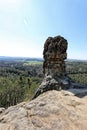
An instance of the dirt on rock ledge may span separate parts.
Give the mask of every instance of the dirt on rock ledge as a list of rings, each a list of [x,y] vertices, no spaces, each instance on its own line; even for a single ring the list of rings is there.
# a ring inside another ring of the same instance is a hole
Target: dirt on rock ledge
[[[5,110],[2,107],[2,112],[0,108],[0,130],[87,130],[87,96],[85,96],[82,98],[75,96],[76,92],[75,94],[71,92],[63,90],[61,91],[51,90],[53,91],[48,91],[40,95],[40,96],[33,100],[29,102],[24,102],[19,104],[15,106],[9,107],[9,108]],[[80,95],[83,94],[81,90]],[[77,92],[78,94],[80,93],[78,92]]]

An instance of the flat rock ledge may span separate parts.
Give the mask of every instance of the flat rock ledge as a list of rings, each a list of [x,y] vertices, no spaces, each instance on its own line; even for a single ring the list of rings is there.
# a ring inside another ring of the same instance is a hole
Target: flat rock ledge
[[[65,91],[65,90],[58,91],[54,90],[45,92],[35,99],[29,102],[23,102],[15,106],[9,107],[9,108],[5,110],[4,108],[0,109],[0,130],[87,130],[87,97],[86,95],[82,98],[75,96],[76,94],[81,96],[81,94],[84,95],[84,93],[87,93],[87,90],[82,91],[79,89],[75,90],[75,94],[73,88],[73,93],[71,88],[69,91]]]

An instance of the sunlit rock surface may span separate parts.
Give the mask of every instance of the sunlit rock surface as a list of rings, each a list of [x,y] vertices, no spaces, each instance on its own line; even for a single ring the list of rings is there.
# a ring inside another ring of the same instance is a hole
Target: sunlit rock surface
[[[25,102],[22,103],[15,106],[10,107],[7,109],[2,111],[2,112],[0,115],[0,130],[87,130],[87,96],[83,94],[87,94],[87,90],[83,91],[82,91],[79,89],[75,90],[73,88],[73,93],[68,91],[72,91],[72,90],[66,91],[65,90],[59,91],[54,90],[52,91],[48,91],[42,94],[35,99],[30,102],[25,103]],[[76,94],[80,97],[75,96]],[[81,98],[81,95],[84,95],[84,97],[82,96]],[[75,94],[74,95],[74,90],[75,92]]]

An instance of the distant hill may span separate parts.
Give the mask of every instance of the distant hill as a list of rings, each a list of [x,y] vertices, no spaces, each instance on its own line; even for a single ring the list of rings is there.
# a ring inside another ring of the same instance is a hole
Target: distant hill
[[[16,57],[4,56],[0,56],[0,61],[20,61],[18,60],[23,61],[43,61],[43,59],[41,58],[34,58],[30,57],[32,58],[28,57]]]
[[[77,59],[68,59],[65,61],[74,62],[87,62],[87,60],[83,60]]]
[[[4,56],[0,56],[0,61],[43,61],[43,58],[37,58],[39,57],[34,58],[30,57],[18,57]],[[68,59],[65,61],[72,62],[87,62],[87,60],[73,59]]]

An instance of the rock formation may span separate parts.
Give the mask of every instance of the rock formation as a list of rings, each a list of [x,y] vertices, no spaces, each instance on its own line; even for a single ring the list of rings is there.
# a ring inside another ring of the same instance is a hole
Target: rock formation
[[[64,61],[67,57],[67,52],[66,54],[67,46],[67,40],[60,36],[59,36],[52,38],[53,37],[49,37],[46,41],[44,45],[43,58],[44,56],[43,69],[44,74],[49,74],[54,75],[52,74],[56,73],[60,75],[65,75],[66,70],[65,66],[65,62]]]
[[[51,90],[57,90],[73,88],[85,88],[85,86],[81,84],[77,83],[71,79],[71,78],[67,76],[66,72],[66,68],[65,61],[64,61],[67,57],[67,48],[68,44],[67,40],[60,36],[55,36],[57,37],[51,37],[47,38],[47,39],[44,45],[43,58],[44,58],[43,67],[44,78],[42,83],[37,90],[34,97],[32,99],[36,98],[38,96],[44,92]]]
[[[0,115],[0,130],[87,130],[87,96],[80,98],[76,97],[73,93],[63,90],[62,91],[58,91],[52,90],[54,91],[49,91],[45,93],[42,94],[34,100],[33,100],[29,102],[24,102],[19,104],[15,106],[9,107],[9,108],[5,110],[3,109],[2,113]],[[84,92],[83,93],[80,89],[77,93],[78,97],[80,92],[80,96],[84,94],[86,92],[87,95],[87,90]],[[75,92],[77,91],[75,90],[74,90]]]

